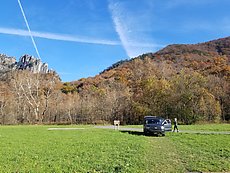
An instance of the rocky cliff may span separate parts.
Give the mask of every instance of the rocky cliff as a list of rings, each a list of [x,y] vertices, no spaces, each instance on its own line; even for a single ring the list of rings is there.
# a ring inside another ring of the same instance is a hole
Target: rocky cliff
[[[0,54],[0,73],[4,73],[8,71],[15,70],[28,70],[34,73],[48,73],[52,71],[53,70],[49,70],[48,65],[47,63],[43,63],[41,60],[29,55],[24,55],[20,58],[18,62],[17,63],[16,58],[12,57],[10,57],[4,54]]]
[[[35,58],[32,56],[28,55],[24,55],[20,58],[19,62],[16,63],[16,69],[27,70],[29,70],[33,72],[34,73],[47,73],[49,72],[48,65],[47,63],[43,63],[40,59]]]

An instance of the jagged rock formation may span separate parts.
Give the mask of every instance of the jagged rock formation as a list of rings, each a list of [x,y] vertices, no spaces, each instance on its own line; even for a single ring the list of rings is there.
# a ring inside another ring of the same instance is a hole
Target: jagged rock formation
[[[47,63],[43,63],[41,60],[29,55],[24,55],[20,58],[18,62],[16,60],[14,57],[10,57],[4,54],[0,54],[0,73],[4,73],[11,70],[28,70],[34,73],[49,73],[53,71],[51,70],[49,70],[48,65]]]
[[[34,58],[33,56],[27,55],[23,55],[20,59],[18,63],[17,61],[16,68],[18,69],[25,70],[29,70],[34,73],[47,73],[51,70],[48,69],[48,64],[46,63],[42,63],[40,59]]]

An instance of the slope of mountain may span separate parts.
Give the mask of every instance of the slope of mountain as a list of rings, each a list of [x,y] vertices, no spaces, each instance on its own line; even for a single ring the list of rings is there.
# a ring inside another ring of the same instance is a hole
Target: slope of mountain
[[[170,45],[163,49],[157,52],[156,54],[159,55],[172,53],[173,54],[182,54],[187,53],[187,54],[206,55],[226,55],[229,59],[230,57],[230,37],[225,37],[227,38],[216,39],[218,40],[209,41],[204,43],[192,44],[176,44]]]
[[[110,81],[119,80],[127,81],[132,80],[131,74],[134,75],[138,75],[137,70],[142,71],[141,73],[148,70],[148,68],[156,68],[160,69],[167,65],[175,71],[179,72],[181,69],[186,68],[197,71],[204,75],[214,75],[222,78],[223,77],[229,79],[230,77],[230,37],[225,37],[227,38],[223,38],[203,43],[193,44],[176,44],[170,45],[155,53],[148,53],[137,57],[130,60],[123,60],[116,63],[109,67],[98,75],[97,76],[85,79],[81,79],[71,83],[75,86],[80,90],[91,85],[98,86]],[[149,63],[147,68],[146,61]],[[136,64],[138,60],[139,65]]]

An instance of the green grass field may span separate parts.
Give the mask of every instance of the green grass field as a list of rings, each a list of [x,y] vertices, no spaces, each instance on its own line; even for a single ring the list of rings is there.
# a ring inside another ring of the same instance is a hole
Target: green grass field
[[[179,130],[190,130],[194,131],[192,130],[205,131],[213,131],[211,132],[216,131],[230,131],[230,124],[200,124],[196,125],[179,125]],[[143,128],[143,125],[127,125],[125,126],[122,127],[138,128]]]
[[[84,172],[101,172],[105,173],[120,172],[140,173],[164,172],[176,172],[199,171],[210,172],[230,171],[230,135],[209,135],[195,134],[169,133],[164,137],[144,136],[139,133],[130,134],[113,130],[101,129],[96,129],[91,126],[57,126],[60,127],[81,127],[86,128],[81,130],[49,131],[47,129],[54,126],[0,126],[0,172]],[[230,125],[211,125],[203,125],[201,126],[187,126],[188,130],[204,129],[217,132],[220,127],[224,131],[228,131]],[[182,128],[186,129],[186,126]]]
[[[199,124],[201,125],[179,125],[179,128],[182,130],[192,130],[207,131],[230,131],[230,124],[203,124],[205,125]]]

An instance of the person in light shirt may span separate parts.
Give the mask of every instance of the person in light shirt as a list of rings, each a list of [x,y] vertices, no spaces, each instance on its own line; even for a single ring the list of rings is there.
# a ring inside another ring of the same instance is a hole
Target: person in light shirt
[[[176,129],[178,133],[179,132],[178,127],[177,118],[174,118],[174,128],[173,132],[175,132]]]

